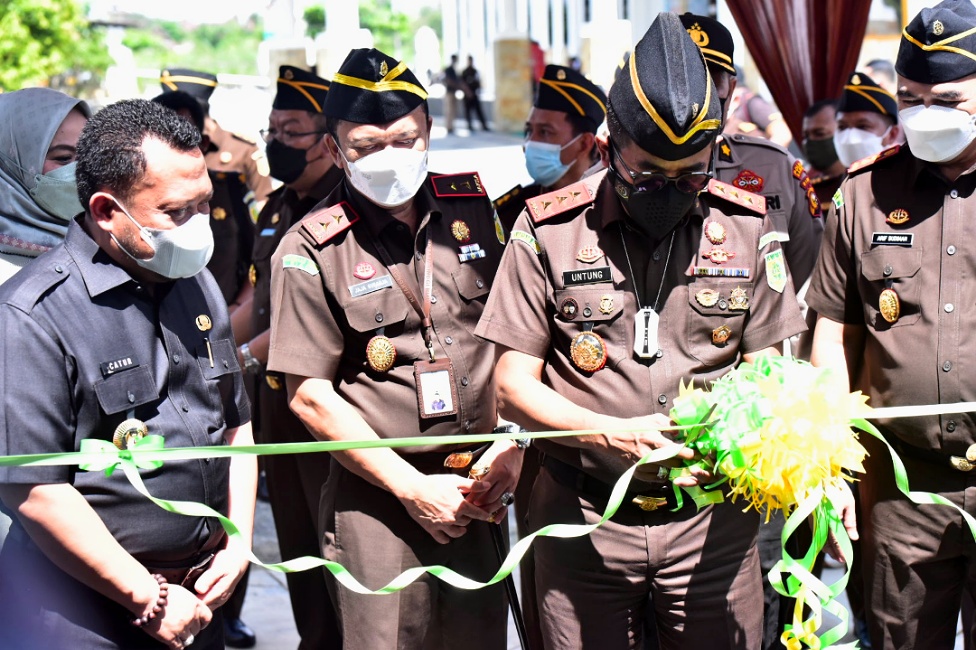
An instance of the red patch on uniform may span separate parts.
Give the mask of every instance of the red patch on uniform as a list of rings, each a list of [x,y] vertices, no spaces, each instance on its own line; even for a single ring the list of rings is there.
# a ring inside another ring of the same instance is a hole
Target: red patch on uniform
[[[806,195],[808,200],[809,210],[812,217],[818,217],[822,216],[819,200],[813,188],[811,186],[807,191]]]
[[[804,174],[804,168],[802,163],[798,159],[794,164],[792,170],[793,176],[798,180],[802,178]]]
[[[376,272],[375,268],[368,262],[364,262],[356,265],[353,275],[357,278],[363,280],[367,280],[373,277]]]
[[[752,192],[757,193],[762,191],[764,184],[764,179],[756,173],[746,169],[739,173],[737,177],[733,180],[732,184],[741,189]]]

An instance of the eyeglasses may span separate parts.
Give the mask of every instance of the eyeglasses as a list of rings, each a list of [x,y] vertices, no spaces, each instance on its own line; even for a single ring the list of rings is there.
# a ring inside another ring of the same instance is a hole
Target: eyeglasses
[[[659,172],[636,172],[630,169],[622,159],[611,141],[610,148],[612,155],[628,174],[630,178],[635,192],[653,192],[661,190],[669,183],[673,183],[677,190],[685,194],[695,194],[704,190],[714,175],[711,171],[688,172],[673,178]],[[610,168],[617,176],[621,175],[611,160]]]
[[[280,131],[273,129],[262,129],[259,132],[265,143],[269,143],[273,140],[277,140],[285,144],[293,142],[302,137],[312,135],[322,135],[328,131],[322,130],[318,130],[307,132],[294,132],[286,130]]]

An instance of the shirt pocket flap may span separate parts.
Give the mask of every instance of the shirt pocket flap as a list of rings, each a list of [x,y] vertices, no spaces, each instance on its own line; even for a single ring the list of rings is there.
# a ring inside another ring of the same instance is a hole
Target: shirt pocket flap
[[[109,416],[157,400],[159,395],[149,368],[145,366],[139,366],[134,368],[117,373],[95,382],[94,389],[101,408]]]
[[[688,284],[688,302],[692,309],[699,314],[705,316],[736,316],[748,312],[752,302],[754,290],[753,283],[727,283],[703,282],[699,280]],[[745,296],[743,301],[743,291]]]
[[[410,306],[402,292],[397,289],[391,288],[353,300],[345,309],[345,315],[350,327],[360,332],[368,332],[400,323],[406,320]]]
[[[621,291],[612,291],[596,288],[570,288],[554,290],[554,295],[557,317],[562,321],[603,322],[608,322],[617,318],[622,312],[625,306],[625,293]]]
[[[236,348],[231,340],[226,338],[210,342],[210,347],[209,351],[205,342],[197,348],[197,357],[204,375],[208,379],[215,379],[226,374],[239,370]],[[211,354],[213,365],[211,368]]]
[[[490,281],[472,265],[465,265],[452,273],[453,278],[458,290],[460,296],[466,300],[470,301],[490,293]]]
[[[892,247],[886,247],[867,252],[861,255],[861,273],[868,281],[878,281],[888,279],[912,277],[920,270],[922,261],[922,250],[914,250],[896,249]]]

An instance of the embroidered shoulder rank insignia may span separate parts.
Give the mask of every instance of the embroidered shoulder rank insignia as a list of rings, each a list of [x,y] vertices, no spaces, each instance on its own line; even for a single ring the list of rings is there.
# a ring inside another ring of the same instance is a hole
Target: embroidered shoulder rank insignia
[[[594,193],[584,182],[580,181],[561,189],[534,197],[525,202],[534,223],[539,223],[557,215],[578,207],[586,205],[593,201]]]
[[[498,209],[520,194],[524,188],[520,185],[518,185],[493,201],[493,208],[497,210]]]
[[[901,145],[896,144],[878,153],[853,163],[848,170],[848,173],[851,174],[868,167],[876,162],[890,157],[896,154],[900,150]]]
[[[723,141],[719,146],[719,160],[723,162],[734,162],[732,153],[732,149],[728,142]]]
[[[739,189],[729,184],[713,179],[708,183],[707,192],[712,195],[726,200],[739,206],[747,208],[761,215],[766,215],[766,201],[763,196]]]
[[[359,217],[346,202],[342,202],[337,205],[310,213],[302,221],[302,228],[317,245],[321,246],[334,237],[349,228],[358,221]]]
[[[480,197],[487,196],[477,171],[457,174],[443,175],[436,175],[431,177],[434,195],[438,197]]]

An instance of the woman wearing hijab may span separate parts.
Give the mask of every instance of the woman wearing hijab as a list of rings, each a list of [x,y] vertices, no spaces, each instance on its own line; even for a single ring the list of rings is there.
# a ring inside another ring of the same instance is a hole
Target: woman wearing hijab
[[[78,199],[75,181],[75,147],[82,129],[92,112],[85,102],[57,91],[45,88],[29,88],[0,95],[0,282],[5,281],[33,258],[61,242],[64,237],[70,219],[84,210]]]

